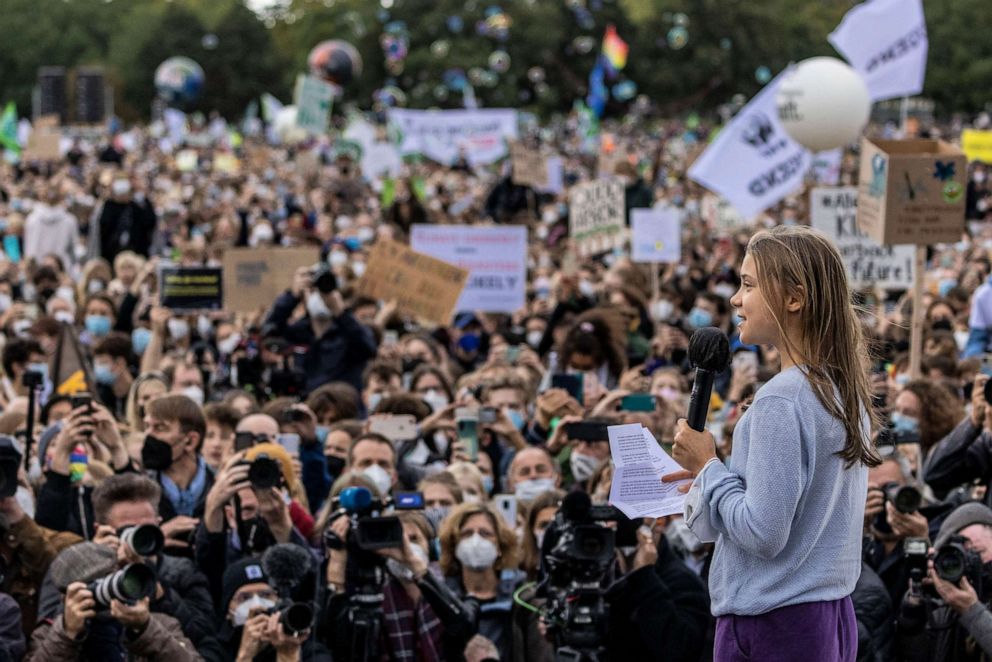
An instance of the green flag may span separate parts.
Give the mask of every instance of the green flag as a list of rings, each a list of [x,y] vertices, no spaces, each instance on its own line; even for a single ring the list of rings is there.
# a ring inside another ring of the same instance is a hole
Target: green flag
[[[12,102],[8,102],[0,120],[0,145],[9,150],[16,153],[20,153],[21,148],[17,140],[17,127],[18,121],[16,109],[16,105]]]

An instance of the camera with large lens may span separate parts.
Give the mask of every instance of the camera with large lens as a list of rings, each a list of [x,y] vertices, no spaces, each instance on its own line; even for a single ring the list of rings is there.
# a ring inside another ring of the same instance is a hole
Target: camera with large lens
[[[140,556],[153,556],[159,553],[164,546],[164,535],[158,526],[151,524],[146,524],[126,527],[119,532],[119,538],[121,543],[129,547],[132,551]]]
[[[922,494],[919,489],[911,485],[902,485],[897,482],[888,482],[881,487],[885,501],[890,502],[897,511],[906,514],[917,512],[922,504]],[[888,533],[892,532],[888,519],[885,508],[875,517],[874,527],[878,532]]]
[[[337,281],[335,276],[326,262],[320,262],[311,267],[310,275],[311,281],[316,289],[323,294],[327,294],[337,289]]]
[[[260,453],[249,463],[248,478],[254,490],[267,490],[273,487],[277,487],[282,484],[283,478],[281,467],[278,461],[270,457],[265,453]]]
[[[154,592],[157,579],[155,573],[149,566],[142,563],[133,563],[89,584],[88,588],[92,593],[98,607],[109,608],[113,599],[130,604],[149,596]]]
[[[934,570],[941,579],[957,585],[963,577],[967,578],[979,596],[982,596],[982,561],[979,553],[967,548],[967,539],[959,535],[953,535],[937,550],[933,560]]]

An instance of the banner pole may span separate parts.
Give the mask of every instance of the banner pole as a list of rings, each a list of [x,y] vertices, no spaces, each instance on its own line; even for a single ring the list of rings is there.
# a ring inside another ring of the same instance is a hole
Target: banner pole
[[[925,315],[925,310],[922,304],[924,289],[924,279],[927,245],[917,245],[916,250],[914,269],[913,298],[911,329],[910,358],[910,373],[912,379],[922,379],[922,350]]]

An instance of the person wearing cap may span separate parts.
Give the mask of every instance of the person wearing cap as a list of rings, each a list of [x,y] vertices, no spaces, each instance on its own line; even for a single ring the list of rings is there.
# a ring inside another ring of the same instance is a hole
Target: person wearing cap
[[[311,639],[309,630],[298,635],[287,634],[283,629],[277,609],[279,598],[277,591],[269,584],[261,562],[256,558],[247,558],[233,563],[223,573],[220,601],[223,623],[219,632],[219,638],[223,644],[224,652],[218,656],[208,654],[203,657],[210,662],[246,662],[257,659],[275,659],[279,662],[304,659],[309,661],[330,662],[331,656],[324,646]]]
[[[937,573],[932,559],[929,564],[928,578],[941,600],[934,604],[907,596],[904,600],[898,624],[902,650],[911,652],[906,659],[932,662],[982,660],[992,654],[992,613],[988,604],[988,588],[981,587],[981,595],[966,575],[956,584],[944,580]],[[937,552],[956,536],[962,537],[965,548],[979,555],[982,563],[982,578],[989,577],[992,570],[992,509],[978,502],[968,502],[958,507],[948,515],[940,527],[930,556]]]
[[[109,575],[117,569],[117,555],[110,547],[91,542],[83,542],[65,549],[53,562],[50,569],[51,579],[58,590],[65,594],[62,614],[43,620],[34,631],[26,660],[52,662],[85,660],[94,662],[115,659],[181,662],[201,659],[193,645],[185,636],[178,621],[171,616],[150,611],[150,600],[147,596],[130,604],[113,598],[108,607],[97,606],[91,583]]]

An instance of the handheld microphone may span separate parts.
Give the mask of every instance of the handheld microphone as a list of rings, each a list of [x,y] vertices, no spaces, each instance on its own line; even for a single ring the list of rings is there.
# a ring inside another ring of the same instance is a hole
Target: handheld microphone
[[[729,340],[724,333],[715,327],[704,327],[695,331],[689,341],[688,354],[690,362],[696,369],[694,382],[690,398],[687,416],[687,424],[696,431],[704,431],[715,376],[727,369],[730,362]]]

